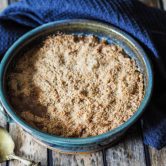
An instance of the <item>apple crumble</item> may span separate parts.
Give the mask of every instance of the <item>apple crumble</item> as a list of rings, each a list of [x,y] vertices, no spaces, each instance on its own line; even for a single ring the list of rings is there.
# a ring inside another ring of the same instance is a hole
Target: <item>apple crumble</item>
[[[100,40],[94,36],[82,36],[62,34],[58,34],[47,37],[42,44],[30,50],[21,56],[8,76],[8,90],[12,106],[14,107],[18,115],[22,118],[29,124],[36,128],[48,133],[66,137],[83,137],[94,136],[102,134],[119,126],[129,119],[135,112],[138,108],[144,96],[144,86],[143,75],[139,70],[135,61],[126,54],[123,49],[116,45],[107,43],[104,39]]]

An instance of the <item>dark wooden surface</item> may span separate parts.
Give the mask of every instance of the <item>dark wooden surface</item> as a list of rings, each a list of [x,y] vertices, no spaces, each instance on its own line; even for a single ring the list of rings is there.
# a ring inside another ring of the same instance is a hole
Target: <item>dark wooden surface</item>
[[[16,154],[36,161],[41,161],[43,166],[49,165],[50,166],[71,166],[69,165],[76,166],[166,166],[166,148],[161,149],[163,150],[158,151],[145,145],[142,140],[142,135],[141,126],[139,123],[130,129],[124,138],[122,138],[118,144],[114,146],[95,153],[83,155],[73,155],[61,154],[57,152],[52,151],[40,145],[33,140],[31,136],[26,133],[19,127],[15,123],[7,124],[4,119],[0,117],[0,125],[8,129],[14,140],[16,144],[15,150]],[[162,9],[166,8],[166,0],[140,0],[150,6],[158,7]],[[0,11],[2,11],[7,5],[19,0],[0,0]],[[6,163],[0,164],[0,166],[23,166],[23,164],[17,161],[11,161]]]

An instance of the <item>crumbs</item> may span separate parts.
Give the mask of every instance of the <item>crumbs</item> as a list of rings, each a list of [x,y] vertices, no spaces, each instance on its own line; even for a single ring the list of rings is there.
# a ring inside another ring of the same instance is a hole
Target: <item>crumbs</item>
[[[77,36],[71,35],[59,34],[57,35],[49,36],[44,42],[42,46],[33,49],[23,55],[18,61],[14,70],[9,75],[8,83],[9,89],[9,93],[11,97],[11,102],[17,111],[18,114],[30,125],[48,133],[68,137],[83,137],[94,136],[102,134],[119,126],[129,119],[135,112],[138,108],[144,96],[144,89],[143,74],[140,73],[134,60],[133,60],[118,46],[111,44],[109,44],[105,41],[99,41],[97,37],[91,36]]]

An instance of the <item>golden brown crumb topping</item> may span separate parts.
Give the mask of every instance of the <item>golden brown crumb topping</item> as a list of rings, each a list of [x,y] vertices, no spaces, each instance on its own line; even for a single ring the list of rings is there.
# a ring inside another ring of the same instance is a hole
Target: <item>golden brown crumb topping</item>
[[[9,91],[11,98],[11,102],[21,117],[29,124],[51,134],[60,135],[66,137],[85,137],[99,135],[119,126],[130,118],[138,108],[144,96],[144,91],[143,76],[139,71],[134,60],[131,59],[123,50],[123,49],[115,45],[108,44],[104,41],[99,41],[95,36],[90,36],[56,35],[47,38],[41,46],[31,50],[24,54],[18,61],[14,69],[9,75],[8,81]]]

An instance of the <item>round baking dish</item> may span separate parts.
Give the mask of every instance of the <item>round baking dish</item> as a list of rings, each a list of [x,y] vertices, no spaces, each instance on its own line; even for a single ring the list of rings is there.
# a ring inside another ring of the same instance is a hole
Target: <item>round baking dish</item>
[[[62,152],[70,153],[77,152],[81,153],[86,152],[96,151],[117,141],[126,131],[141,115],[150,98],[152,90],[153,77],[152,72],[151,66],[148,58],[146,54],[139,44],[132,38],[128,35],[122,31],[110,25],[90,20],[84,20],[80,19],[78,20],[68,20],[58,21],[46,24],[39,27],[27,33],[18,39],[9,49],[6,53],[2,60],[0,67],[0,96],[2,104],[6,111],[15,122],[20,126],[28,133],[32,135],[37,141],[43,144],[52,149],[55,149]],[[22,55],[26,51],[33,47],[38,43],[42,41],[45,37],[51,34],[56,34],[57,32],[61,32],[67,34],[71,34],[94,35],[100,38],[105,38],[109,43],[113,43],[122,47],[129,56],[135,60],[140,70],[144,74],[145,94],[144,98],[142,101],[140,106],[133,116],[127,121],[120,126],[106,133],[97,136],[84,138],[66,138],[46,133],[34,128],[21,119],[15,112],[9,101],[6,90],[6,77],[8,72],[16,61],[18,57]]]

